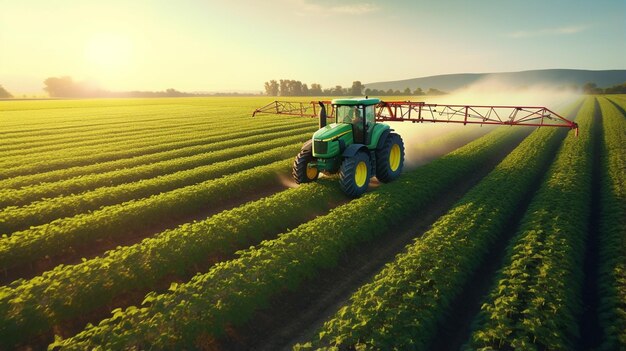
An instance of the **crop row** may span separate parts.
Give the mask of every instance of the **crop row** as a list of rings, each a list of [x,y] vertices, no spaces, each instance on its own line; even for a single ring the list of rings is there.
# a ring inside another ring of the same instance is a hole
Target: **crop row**
[[[4,340],[5,348],[14,343],[27,340],[29,336],[46,331],[62,321],[76,317],[110,303],[117,296],[127,292],[148,289],[168,275],[193,271],[195,265],[202,264],[212,258],[232,255],[237,250],[247,247],[308,220],[311,208],[315,208],[315,214],[322,214],[344,198],[335,181],[323,179],[319,182],[293,188],[221,213],[199,222],[185,224],[173,230],[168,230],[134,245],[109,251],[102,257],[95,258],[76,265],[59,266],[41,276],[27,281],[19,280],[0,289],[0,340]]]
[[[78,138],[84,135],[90,136],[101,131],[130,130],[140,127],[149,126],[171,125],[172,122],[184,123],[193,119],[198,120],[205,114],[201,112],[181,111],[181,113],[174,113],[170,110],[126,114],[121,114],[117,120],[105,123],[101,120],[109,113],[115,114],[117,112],[104,109],[96,113],[89,111],[74,111],[79,114],[79,121],[70,125],[62,125],[55,121],[54,117],[50,120],[37,116],[31,121],[25,120],[29,117],[29,112],[24,112],[17,116],[10,116],[3,119],[6,123],[13,117],[29,129],[21,131],[10,130],[10,126],[4,125],[0,133],[3,137],[0,143],[2,147],[18,144],[50,140],[55,141],[71,138]],[[43,113],[48,114],[49,110]]]
[[[302,129],[278,134],[276,138],[263,142],[223,149],[218,151],[193,156],[183,160],[177,159],[144,166],[82,177],[73,182],[69,181],[25,188],[12,192],[3,202],[14,200],[19,202],[43,196],[48,197],[64,194],[72,194],[33,202],[23,207],[12,206],[0,211],[0,233],[8,233],[35,225],[45,223],[54,219],[68,216],[96,209],[101,206],[113,204],[170,190],[175,188],[193,184],[242,169],[247,165],[255,163],[253,154],[280,148],[280,155],[289,156],[288,152],[297,152],[302,143],[306,140],[308,135]],[[99,184],[104,185],[93,190],[80,193],[81,188],[94,188]],[[140,178],[134,182],[132,178]],[[187,169],[188,164],[192,167]],[[282,134],[288,135],[279,137]]]
[[[53,108],[33,110],[28,109],[11,111],[7,110],[7,104],[3,101],[3,127],[0,133],[2,137],[0,145],[23,138],[54,136],[61,134],[90,132],[95,130],[108,128],[115,126],[131,128],[138,125],[169,123],[174,120],[187,121],[191,119],[204,118],[221,121],[223,126],[245,123],[251,120],[250,112],[256,107],[267,104],[268,99],[236,99],[236,104],[232,106],[221,105],[219,99],[204,99],[210,103],[184,102],[178,102],[152,103],[144,101],[145,105],[125,106],[101,105],[97,108],[85,107],[78,105],[74,108],[58,109]],[[280,119],[289,118],[284,116]]]
[[[45,171],[90,164],[122,158],[128,158],[187,146],[191,146],[227,140],[233,141],[237,134],[242,133],[241,128],[233,127],[229,129],[215,129],[212,133],[192,132],[195,137],[178,140],[176,136],[166,135],[159,139],[146,142],[137,142],[138,146],[131,142],[119,143],[118,147],[110,150],[105,147],[101,147],[102,151],[88,153],[80,149],[40,156],[36,154],[28,158],[22,158],[18,161],[0,163],[0,177],[6,178],[18,175],[37,173]],[[256,131],[254,127],[243,131],[250,135]],[[289,124],[283,123],[276,126],[293,126],[294,122]],[[312,125],[311,123],[300,122],[299,126]]]
[[[54,343],[69,349],[85,349],[98,345],[106,349],[145,348],[149,345],[154,348],[165,349],[198,348],[197,342],[221,335],[226,326],[243,322],[257,309],[267,304],[268,299],[285,288],[292,289],[322,269],[334,266],[341,255],[350,247],[384,233],[396,222],[415,215],[405,210],[420,211],[440,193],[468,174],[479,169],[502,148],[520,140],[520,131],[500,130],[467,145],[414,171],[406,173],[397,180],[346,204],[335,208],[327,215],[318,217],[277,238],[240,252],[240,258],[216,264],[209,272],[195,276],[190,282],[171,286],[170,292],[163,294],[149,293],[140,308],[132,306],[126,309],[113,311],[113,316],[96,326],[89,326],[75,337]]]
[[[433,337],[439,321],[448,311],[449,305],[466,287],[470,276],[479,266],[489,249],[506,228],[507,223],[517,210],[520,203],[541,175],[559,144],[564,131],[552,129],[537,130],[527,138],[478,184],[473,188],[445,215],[438,219],[426,233],[411,244],[379,273],[373,280],[354,293],[349,302],[324,324],[317,337],[305,344],[299,345],[300,349],[319,348],[325,349],[363,347],[378,349],[426,349]]]
[[[307,137],[303,135],[290,136],[248,146],[244,146],[215,152],[218,162],[172,173],[114,186],[105,186],[79,194],[63,196],[34,202],[23,207],[8,207],[0,212],[0,233],[9,234],[35,226],[47,223],[59,218],[69,217],[103,207],[146,197],[202,182],[249,168],[283,159],[297,153]],[[228,156],[238,153],[241,157],[229,159]],[[247,151],[258,154],[249,155]]]
[[[7,147],[22,145],[27,146],[33,144],[48,142],[61,142],[82,137],[92,138],[101,134],[135,133],[142,130],[147,131],[158,129],[163,129],[173,126],[205,123],[210,124],[220,123],[219,118],[215,118],[213,113],[209,114],[205,111],[184,109],[180,111],[170,110],[120,114],[116,120],[106,124],[89,126],[90,123],[97,122],[109,114],[113,114],[117,112],[105,110],[100,111],[100,115],[93,115],[87,110],[83,110],[79,116],[80,123],[71,128],[60,127],[55,121],[58,117],[45,121],[42,116],[37,116],[31,123],[49,128],[30,135],[15,135],[4,133],[6,138],[0,142],[0,147],[3,151]],[[29,121],[19,120],[24,125],[29,125]],[[42,112],[43,116],[50,112]],[[26,117],[29,113],[25,113],[22,117]],[[50,133],[38,134],[46,131]]]
[[[84,150],[93,149],[93,146],[98,145],[108,148],[115,145],[119,142],[123,141],[136,143],[140,141],[162,136],[168,133],[172,136],[183,138],[182,135],[191,134],[195,131],[204,130],[215,130],[215,124],[207,123],[204,121],[195,120],[194,122],[184,123],[180,123],[164,126],[151,126],[144,128],[134,128],[128,131],[119,131],[117,127],[111,130],[97,131],[91,135],[82,135],[78,138],[72,135],[58,140],[51,140],[47,138],[42,141],[36,142],[21,142],[9,145],[0,149],[1,157],[2,162],[8,162],[17,157],[28,155],[34,153],[50,153],[68,148],[80,148]]]
[[[291,159],[268,163],[285,154],[283,150],[277,149],[240,159],[240,163],[248,168],[255,164],[262,165],[220,178],[214,179],[140,199],[133,200],[101,208],[95,211],[61,219],[14,233],[8,237],[3,237],[0,241],[0,267],[5,269],[24,264],[48,255],[58,255],[69,249],[86,245],[102,239],[113,240],[137,231],[141,232],[147,224],[180,219],[204,209],[219,208],[224,201],[246,195],[263,188],[281,185],[280,175],[287,175],[291,165]]]
[[[48,137],[39,142],[31,143],[15,142],[0,150],[2,163],[7,163],[21,156],[28,156],[33,155],[38,159],[71,146],[72,153],[77,153],[79,149],[84,151],[91,150],[95,152],[110,151],[114,149],[119,149],[121,145],[132,143],[134,148],[144,146],[163,141],[172,141],[178,139],[188,139],[198,133],[211,131],[215,133],[227,134],[227,132],[235,130],[240,131],[260,127],[268,123],[258,119],[238,128],[226,128],[222,127],[223,122],[198,118],[190,122],[186,121],[164,125],[150,126],[139,128],[133,128],[128,131],[119,132],[119,126],[108,130],[96,131],[92,133],[79,134],[80,139],[73,135],[65,136],[61,139],[52,140]],[[292,121],[292,125],[299,126],[311,122],[301,119]],[[287,124],[287,121],[276,121],[270,124],[276,126]],[[17,161],[26,161],[22,158]]]
[[[216,162],[223,161],[267,150],[271,148],[287,145],[297,138],[298,141],[304,141],[310,128],[306,127],[283,132],[268,134],[272,137],[268,141],[233,147],[152,163],[130,168],[126,168],[78,177],[52,183],[43,183],[19,189],[12,189],[0,190],[0,208],[10,206],[22,206],[44,198],[48,199],[65,194],[77,194],[101,187],[112,187],[119,184],[135,182],[144,179],[152,178],[198,167],[209,165]],[[0,212],[0,224],[2,221],[2,214],[9,209]]]
[[[3,128],[0,133],[3,137],[2,142],[20,140],[24,138],[37,138],[75,132],[82,133],[117,126],[131,127],[148,123],[152,124],[167,123],[173,120],[187,120],[207,115],[207,109],[200,107],[192,107],[180,105],[165,106],[161,105],[147,105],[129,108],[120,108],[109,106],[103,106],[99,109],[84,108],[68,109],[41,109],[37,111],[30,110],[12,111],[5,111],[3,115]],[[212,109],[211,113],[220,112]]]
[[[218,135],[212,137],[199,139],[194,141],[182,142],[174,150],[167,149],[160,151],[152,150],[156,152],[128,158],[118,159],[82,166],[78,166],[41,173],[18,176],[13,178],[0,180],[0,187],[10,189],[36,184],[43,182],[51,182],[89,174],[105,172],[140,165],[217,150],[223,147],[231,147],[258,142],[262,142],[273,137],[272,133],[281,132],[288,132],[294,129],[293,125],[284,125],[282,126],[272,126],[254,130],[248,130],[228,135],[228,141]],[[314,129],[312,126],[310,130]]]
[[[577,318],[580,311],[583,274],[582,267],[590,215],[590,205],[593,150],[592,135],[595,98],[588,98],[579,113],[577,120],[581,132],[578,138],[571,133],[565,140],[555,160],[542,184],[525,213],[520,226],[508,249],[503,268],[495,279],[495,284],[482,307],[475,323],[470,348],[572,350],[579,337]]]
[[[626,109],[626,94],[618,94],[620,95],[615,95],[607,96],[608,99],[619,105],[622,109]]]
[[[600,203],[601,212],[600,223],[600,254],[601,260],[599,281],[600,285],[600,319],[604,332],[603,350],[611,350],[626,349],[626,214],[626,134],[626,115],[605,99],[600,99],[603,118],[604,132],[604,138],[602,146],[601,161],[602,165]],[[626,100],[610,99],[621,105],[622,109],[626,108]]]

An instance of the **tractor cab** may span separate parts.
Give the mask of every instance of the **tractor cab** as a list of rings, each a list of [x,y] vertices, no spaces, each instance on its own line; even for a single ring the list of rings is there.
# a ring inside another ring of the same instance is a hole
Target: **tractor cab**
[[[354,141],[356,143],[365,144],[369,144],[371,139],[371,133],[373,130],[376,122],[375,119],[375,107],[380,101],[380,99],[370,98],[355,98],[351,99],[335,99],[331,102],[336,111],[336,119],[337,123],[351,124]]]

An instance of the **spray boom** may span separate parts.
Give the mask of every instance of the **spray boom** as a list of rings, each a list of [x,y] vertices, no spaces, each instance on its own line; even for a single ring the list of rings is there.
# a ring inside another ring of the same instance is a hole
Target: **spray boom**
[[[441,123],[453,123],[491,125],[529,126],[542,127],[562,127],[575,130],[576,137],[578,135],[578,124],[567,119],[546,107],[536,106],[504,106],[472,105],[431,104],[423,102],[399,101],[382,101],[376,105],[376,121],[384,122]],[[329,110],[328,117],[335,117],[335,106],[329,101],[294,102],[286,101],[275,101],[267,105],[255,110],[253,116],[259,113],[265,113],[283,115],[290,115],[317,118],[317,104],[323,112],[324,121]]]

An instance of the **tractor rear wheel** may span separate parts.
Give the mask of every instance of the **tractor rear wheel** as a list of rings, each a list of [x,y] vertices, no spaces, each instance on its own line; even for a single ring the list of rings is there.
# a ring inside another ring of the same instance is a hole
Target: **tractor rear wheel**
[[[317,168],[309,166],[315,159],[312,154],[311,150],[302,149],[295,158],[293,163],[292,170],[292,175],[296,183],[300,184],[314,181],[318,178],[319,172]]]
[[[344,159],[340,167],[340,185],[342,189],[348,196],[356,198],[365,193],[369,185],[369,181],[371,176],[370,171],[371,167],[370,158],[366,152],[358,152],[355,156]]]
[[[405,150],[404,152],[404,146],[402,138],[397,133],[390,133],[387,137],[382,147],[376,151],[376,175],[379,181],[385,183],[391,182],[400,176],[403,167]]]

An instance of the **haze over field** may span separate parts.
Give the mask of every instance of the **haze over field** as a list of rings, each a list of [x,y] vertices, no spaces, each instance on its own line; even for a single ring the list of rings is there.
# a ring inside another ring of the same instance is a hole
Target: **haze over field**
[[[261,2],[238,0],[225,2],[216,0],[167,2],[114,0],[105,2],[64,0],[51,2],[42,0],[16,1],[0,0],[0,84],[14,93],[41,91],[43,79],[53,76],[70,76],[79,81],[87,81],[113,91],[177,89],[181,91],[260,91],[264,81],[272,79],[296,79],[328,87],[337,85],[350,86],[352,81],[379,82],[442,74],[469,72],[496,72],[551,68],[570,68],[599,70],[624,68],[626,33],[626,2],[613,0],[587,1],[577,0],[505,2],[492,0],[476,1],[393,1],[351,0],[347,1],[275,0]]]

